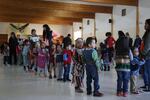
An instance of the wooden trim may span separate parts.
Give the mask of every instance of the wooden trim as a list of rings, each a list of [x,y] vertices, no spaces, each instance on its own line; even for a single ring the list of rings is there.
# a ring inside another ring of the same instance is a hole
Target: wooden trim
[[[140,32],[139,19],[139,2],[138,5],[136,8],[136,35],[137,35],[141,34],[138,32]]]
[[[114,33],[114,25],[113,14],[111,14],[112,23],[111,24],[111,31],[112,35],[114,35],[113,31]]]
[[[136,6],[138,5],[138,0],[79,0],[81,1],[90,2],[97,3],[108,4],[112,4],[123,5]]]

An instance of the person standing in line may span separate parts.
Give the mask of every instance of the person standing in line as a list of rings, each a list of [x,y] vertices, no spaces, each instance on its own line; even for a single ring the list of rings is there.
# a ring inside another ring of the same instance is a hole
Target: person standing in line
[[[51,48],[53,44],[52,41],[52,37],[53,39],[52,35],[53,31],[51,29],[47,24],[44,24],[43,27],[43,41],[47,42],[47,40],[49,44],[48,44],[50,48]]]
[[[129,40],[122,31],[119,31],[118,34],[119,38],[117,39],[115,47],[116,51],[116,57],[115,59],[116,63],[116,67],[115,67],[117,74],[117,94],[115,95],[120,96],[127,97],[128,93],[128,85],[130,77],[130,60],[133,60],[132,52],[130,50],[129,44]]]
[[[100,89],[99,83],[99,79],[98,70],[100,70],[100,59],[99,59],[97,51],[95,50],[96,44],[96,42],[94,38],[92,37],[88,37],[86,40],[86,44],[87,48],[83,51],[83,58],[85,65],[86,63],[85,69],[86,67],[86,79],[87,91],[87,95],[91,95],[92,93],[92,88],[91,84],[93,79],[94,81],[94,89],[93,96],[100,97],[104,96],[103,95],[103,93],[99,92],[99,87]]]
[[[144,81],[145,85],[144,89],[145,87],[144,91],[146,92],[150,92],[150,19],[147,19],[145,22],[145,29],[146,31],[143,37],[143,43],[144,47],[142,53],[143,59],[144,57],[146,61],[144,67]]]
[[[83,61],[83,54],[82,53],[84,49],[83,48],[83,39],[82,38],[78,38],[76,41],[76,47],[75,52],[73,56],[73,61],[74,65],[73,63],[72,76],[73,74],[72,83],[76,84],[75,85],[75,92],[82,93],[83,93],[82,87],[83,85],[84,71],[85,67],[84,69],[85,66],[83,65],[85,65]]]
[[[11,32],[11,38],[10,36],[9,41],[10,53],[9,57],[10,55],[10,62],[9,62],[11,66],[12,64],[12,58],[13,56],[14,64],[17,65],[17,58],[16,47],[18,46],[18,42],[16,36],[14,32]]]
[[[66,36],[63,40],[63,46],[65,49],[67,45],[72,45],[71,34],[68,34],[67,37]]]

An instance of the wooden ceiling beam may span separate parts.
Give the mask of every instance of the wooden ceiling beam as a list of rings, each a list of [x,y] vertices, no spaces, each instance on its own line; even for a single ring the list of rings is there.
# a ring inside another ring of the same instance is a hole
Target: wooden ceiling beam
[[[91,5],[77,4],[69,3],[55,2],[49,1],[33,0],[1,0],[0,5],[6,5],[16,7],[16,6],[19,7],[26,8],[35,9],[39,9],[37,8],[41,9],[50,10],[48,9],[55,10],[64,10],[78,12],[90,12],[97,13],[95,12],[100,13],[112,13],[112,7],[102,6]]]
[[[89,2],[96,3],[109,4],[114,4],[123,5],[136,6],[138,5],[138,0],[78,0],[81,1]]]
[[[63,24],[67,25],[65,24],[72,25],[73,22],[82,22],[82,19],[72,18],[60,18],[52,17],[48,19],[44,17],[43,19],[43,17],[39,18],[33,17],[32,18],[27,16],[10,16],[6,17],[4,16],[0,16],[0,22],[8,22],[23,23],[31,23],[42,24],[46,24],[44,23],[49,24]]]
[[[45,16],[49,17],[47,16],[56,17],[62,17],[77,18],[95,18],[95,13],[78,12],[67,11],[59,10],[51,10],[35,9],[30,9],[20,8],[20,9],[16,7],[3,6],[3,5],[1,6],[0,4],[0,15],[14,14],[25,15],[31,15],[39,17],[40,16]]]

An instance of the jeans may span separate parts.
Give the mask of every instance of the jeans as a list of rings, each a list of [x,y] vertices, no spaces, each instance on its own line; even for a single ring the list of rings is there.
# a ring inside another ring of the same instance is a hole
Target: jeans
[[[63,78],[64,76],[64,81],[68,80],[69,78],[69,76],[71,64],[66,64],[68,65],[64,66],[64,73]]]
[[[9,63],[9,56],[4,56],[4,60],[3,60],[5,65]]]
[[[20,64],[21,65],[23,61],[22,53],[19,53],[17,58],[18,60],[18,64]]]
[[[150,86],[150,59],[146,60],[146,62],[144,66],[144,79],[145,85]]]
[[[23,66],[27,67],[29,64],[28,55],[23,55]]]
[[[94,81],[94,93],[98,92],[100,86],[99,85],[99,78],[97,69],[95,65],[91,64],[87,64],[86,67],[86,75],[87,73],[86,81],[87,89],[87,93],[91,93],[92,91],[92,86],[91,85],[93,79]]]
[[[63,69],[64,67],[63,62],[61,63],[56,63],[57,69],[57,75],[58,73],[57,77],[58,79],[62,79],[63,75]]]
[[[122,92],[123,90],[124,93],[128,92],[128,85],[130,77],[130,72],[124,71],[117,71],[117,78],[118,76],[117,83],[117,92]]]

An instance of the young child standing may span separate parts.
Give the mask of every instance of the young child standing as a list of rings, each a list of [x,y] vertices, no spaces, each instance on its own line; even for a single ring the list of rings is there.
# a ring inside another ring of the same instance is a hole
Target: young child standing
[[[30,59],[30,64],[29,68],[30,66],[29,71],[36,72],[37,70],[37,61],[38,49],[38,45],[33,43],[32,42],[29,53]]]
[[[73,73],[72,71],[73,77],[72,81],[75,85],[75,91],[79,93],[83,93],[82,87],[83,81],[82,83],[84,76],[84,68],[83,57],[82,53],[84,49],[83,48],[83,39],[82,38],[78,38],[76,41],[76,47],[75,52],[73,58],[74,65],[73,68]]]
[[[100,44],[101,50],[101,58],[103,62],[102,65],[104,69],[101,69],[105,71],[110,71],[110,67],[109,56],[108,49],[106,45],[107,44],[102,43]]]
[[[53,44],[51,49],[50,50],[50,61],[49,74],[49,79],[52,79],[53,75],[52,77],[52,70],[54,74],[54,78],[56,78],[56,69],[54,56],[56,52],[56,46],[57,45]]]
[[[23,60],[24,71],[28,71],[29,69],[29,56],[28,58],[29,54],[29,49],[30,45],[29,47],[29,42],[30,41],[26,40],[25,39],[24,44],[22,52]]]
[[[71,45],[67,44],[65,47],[65,51],[64,49],[63,53],[64,67],[64,71],[63,80],[64,82],[68,81],[72,81],[69,79],[70,69],[72,60],[72,56]]]
[[[86,66],[86,71],[87,77],[86,81],[87,89],[87,95],[91,95],[92,93],[92,88],[91,84],[93,79],[94,81],[94,91],[93,96],[95,96],[102,97],[103,95],[103,94],[99,92],[99,87],[100,89],[99,84],[99,78],[98,71],[100,67],[100,60],[99,60],[97,51],[94,49],[96,46],[95,39],[91,37],[88,37],[86,41],[87,48],[83,51],[83,56]]]
[[[55,59],[56,63],[57,73],[57,79],[58,81],[62,81],[63,79],[63,65],[64,67],[63,62],[63,50],[61,45],[59,43],[56,47]]]
[[[9,62],[9,46],[7,42],[5,42],[4,45],[3,51],[2,52],[4,56],[3,62],[4,60],[4,65],[7,65]]]
[[[140,60],[139,55],[139,49],[137,48],[135,48],[133,52],[133,56],[134,54],[133,59],[131,62],[131,70],[130,83],[130,90],[132,94],[139,94],[139,92],[137,88],[136,81],[137,83],[137,79],[139,75],[139,71],[142,66],[143,64],[144,66],[145,61],[144,60]]]
[[[47,56],[47,51],[45,47],[45,43],[43,42],[42,41],[40,49],[38,51],[37,61],[38,71],[37,70],[38,75],[42,77],[43,74],[46,78],[48,75],[48,71],[47,60],[48,56],[47,58],[48,54]],[[41,75],[41,73],[42,73],[42,74]]]
[[[119,37],[116,42],[115,48],[116,50],[116,59],[115,57],[116,63],[116,67],[115,67],[117,74],[117,94],[115,95],[120,96],[127,97],[128,93],[128,85],[130,78],[130,61],[134,60],[133,59],[133,56],[131,50],[130,52],[129,41],[128,39],[122,31],[119,31],[118,33]]]

